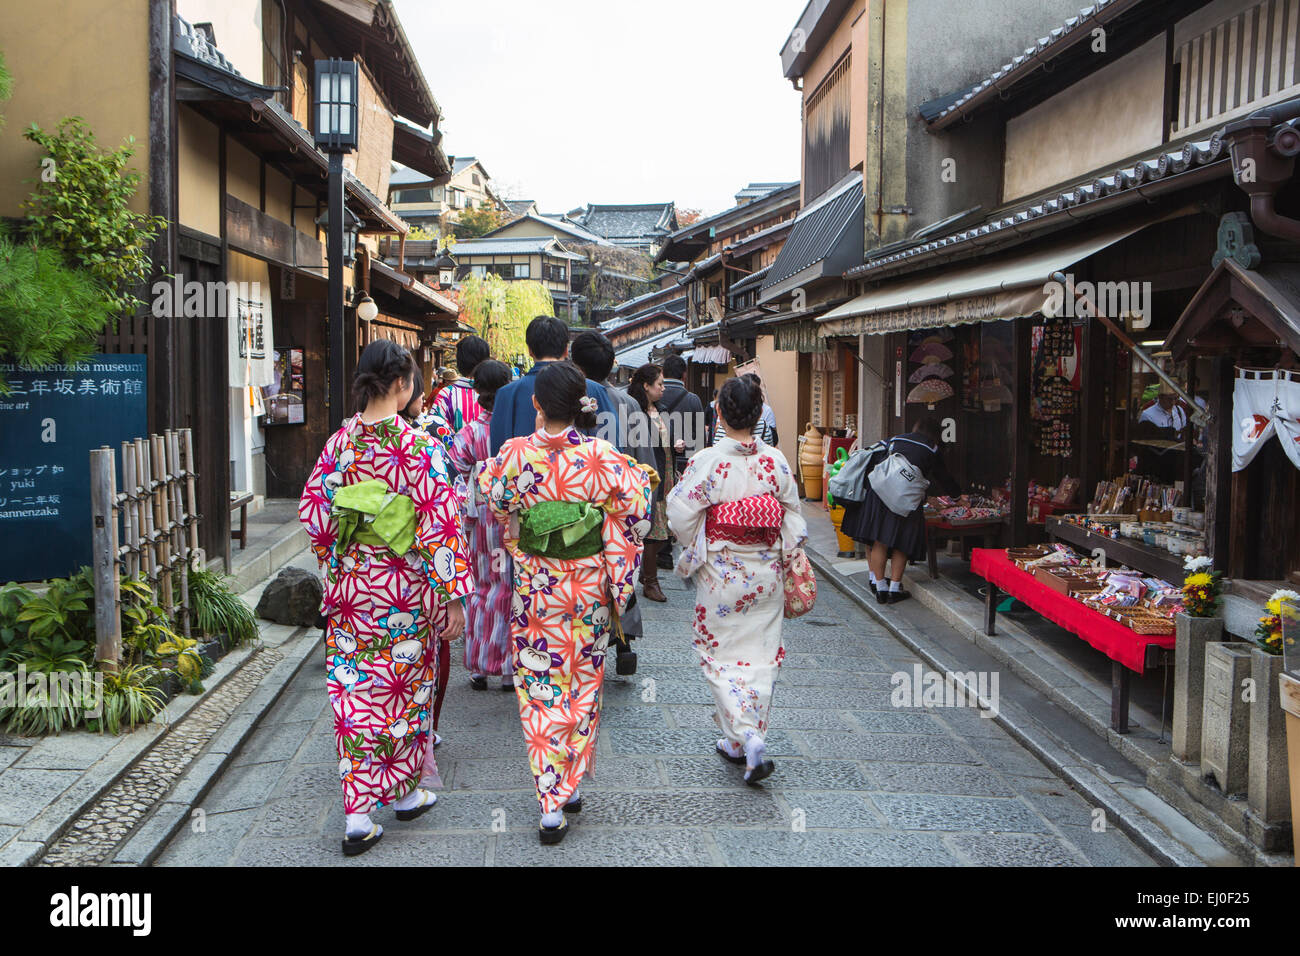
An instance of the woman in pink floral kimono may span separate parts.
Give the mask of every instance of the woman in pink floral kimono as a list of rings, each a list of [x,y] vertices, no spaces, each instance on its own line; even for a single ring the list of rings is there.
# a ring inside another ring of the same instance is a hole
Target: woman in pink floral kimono
[[[774,686],[784,657],[782,630],[785,603],[782,555],[802,545],[807,535],[796,480],[782,453],[751,433],[763,411],[762,389],[747,376],[725,382],[717,404],[725,435],[718,443],[694,455],[667,500],[668,524],[683,550],[675,571],[696,583],[695,646],[715,701],[715,721],[724,734],[714,747],[729,762],[746,765],[744,781],[752,785],[773,773],[773,762],[767,759],[764,741]]]
[[[480,488],[497,518],[506,524],[505,541],[514,561],[514,590],[511,623],[515,652],[517,698],[541,812],[540,843],[556,844],[568,833],[564,814],[581,811],[580,781],[594,762],[605,657],[615,612],[623,613],[632,594],[642,551],[642,536],[649,528],[650,478],[637,464],[603,439],[583,436],[577,429],[595,426],[596,402],[587,396],[585,376],[569,362],[549,362],[536,376],[533,402],[538,412],[537,430],[532,436],[509,439],[481,473]]]
[[[436,795],[417,786],[423,776],[433,688],[434,640],[455,638],[463,631],[464,617],[459,599],[474,589],[461,538],[455,500],[444,469],[430,437],[411,428],[398,413],[410,403],[414,362],[408,351],[387,339],[368,344],[359,361],[353,389],[355,405],[364,409],[329,439],[305,487],[298,510],[324,572],[327,686],[333,708],[346,820],[343,853],[350,856],[367,851],[383,834],[370,817],[374,808],[394,804],[398,820],[415,819],[434,805]]]
[[[463,510],[464,525],[476,586],[467,603],[465,646],[465,666],[469,670],[471,686],[476,690],[486,690],[488,675],[501,675],[501,690],[513,690],[514,667],[509,625],[513,588],[510,563],[504,545],[501,528],[477,487],[478,471],[490,458],[490,423],[496,392],[511,381],[510,367],[501,362],[488,359],[475,366],[473,386],[476,396],[477,416],[456,434],[450,454],[451,465],[466,488]]]

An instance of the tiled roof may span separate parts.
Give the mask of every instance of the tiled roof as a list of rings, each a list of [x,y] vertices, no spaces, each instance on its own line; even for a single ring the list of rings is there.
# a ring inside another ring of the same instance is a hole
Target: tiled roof
[[[760,285],[770,270],[770,265],[754,272],[736,282],[729,290],[729,294],[734,295],[741,293],[749,289]]]
[[[792,182],[768,183],[751,183],[736,193],[735,198],[738,205],[746,200],[751,200],[763,197],[782,189],[800,185],[798,181]]]
[[[474,164],[478,163],[483,172],[485,178],[491,179],[490,176],[477,158],[473,156],[458,156],[453,158],[452,175],[458,175]]]
[[[580,222],[585,228],[608,239],[639,239],[656,237],[668,234],[675,214],[675,204],[670,202],[664,203],[625,205],[589,205]]]
[[[490,238],[459,240],[452,249],[452,257],[459,259],[465,256],[558,254],[563,253],[566,258],[569,253],[552,237]]]
[[[534,221],[544,226],[566,234],[581,242],[605,245],[610,245],[604,238],[589,231],[581,226],[566,220],[561,220],[530,213],[503,225],[487,233],[483,238],[490,238],[522,221],[529,220]]]
[[[1139,188],[1203,167],[1230,161],[1223,143],[1222,131],[1217,131],[1207,140],[1186,142],[1179,148],[1160,152],[1113,172],[1076,183],[1052,195],[1021,206],[1000,211],[983,224],[899,249],[894,246],[846,272],[845,279],[855,279],[904,265],[911,260],[954,249],[964,243],[983,243],[995,241],[1002,235],[1013,236],[1057,216],[1075,219],[1088,215],[1091,204],[1129,192],[1135,202],[1143,200]]]
[[[432,177],[417,171],[398,164],[390,176],[389,182],[390,186],[398,186],[432,182]]]
[[[1057,56],[1077,43],[1092,40],[1092,32],[1139,4],[1144,0],[1098,0],[1094,4],[1081,10],[1047,35],[1040,38],[987,77],[961,93],[954,96],[950,104],[934,113],[927,121],[934,128],[943,128],[983,103],[1001,97],[1008,87],[1042,67],[1044,62]]]

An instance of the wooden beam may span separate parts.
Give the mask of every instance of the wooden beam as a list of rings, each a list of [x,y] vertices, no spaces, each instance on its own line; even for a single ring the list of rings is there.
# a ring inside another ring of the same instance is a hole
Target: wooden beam
[[[1231,509],[1231,478],[1233,423],[1232,419],[1233,365],[1231,357],[1221,356],[1213,359],[1208,387],[1208,401],[1212,417],[1206,431],[1206,484],[1205,527],[1209,551],[1218,570],[1226,572],[1229,561]]]
[[[326,260],[324,244],[293,227],[226,193],[225,198],[224,226],[227,244],[254,257],[265,259],[280,265],[300,269],[324,269]]]
[[[1014,320],[1014,336],[1015,400],[1012,404],[1011,532],[1013,546],[1024,546],[1028,540],[1028,467],[1030,452],[1030,416],[1032,373],[1032,320],[1026,316]]]

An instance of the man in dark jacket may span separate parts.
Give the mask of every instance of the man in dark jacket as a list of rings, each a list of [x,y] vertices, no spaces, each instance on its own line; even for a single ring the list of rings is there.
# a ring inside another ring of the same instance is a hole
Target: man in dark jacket
[[[707,420],[701,398],[687,388],[683,380],[687,363],[678,355],[670,355],[663,360],[664,380],[664,393],[657,406],[667,423],[674,442],[679,439],[685,441],[685,450],[675,456],[675,467],[679,475],[684,470],[687,458],[710,444]],[[658,567],[669,570],[673,569],[672,543],[671,537],[659,551]]]
[[[490,430],[490,452],[495,456],[510,438],[531,436],[536,430],[537,413],[532,403],[536,376],[545,363],[566,360],[569,349],[569,332],[567,324],[553,316],[538,316],[527,326],[526,343],[535,364],[529,371],[497,392]],[[587,380],[587,395],[597,400],[597,416],[613,414],[615,410],[603,385]]]
[[[674,438],[684,440],[686,448],[678,457],[679,472],[684,467],[686,458],[710,445],[707,419],[701,399],[687,388],[683,380],[687,364],[679,355],[670,355],[664,359],[662,366],[664,370],[664,393],[657,406],[668,422],[670,431]]]

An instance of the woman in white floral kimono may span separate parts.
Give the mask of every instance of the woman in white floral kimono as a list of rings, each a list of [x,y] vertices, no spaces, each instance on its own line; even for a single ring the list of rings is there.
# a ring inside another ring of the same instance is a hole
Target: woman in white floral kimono
[[[675,571],[696,584],[695,643],[716,704],[715,720],[724,734],[715,747],[727,761],[746,764],[745,781],[751,785],[773,773],[773,762],[766,759],[764,741],[773,689],[784,654],[781,636],[784,606],[782,553],[801,546],[807,535],[795,477],[782,453],[751,434],[764,406],[760,387],[745,378],[729,380],[719,394],[718,406],[726,436],[717,444],[694,455],[667,502],[669,527],[683,549]]]

